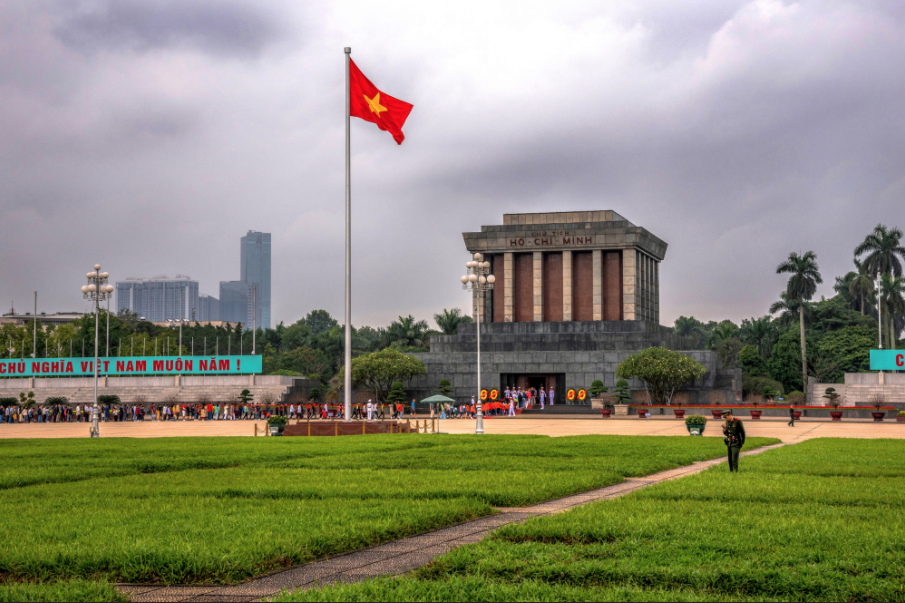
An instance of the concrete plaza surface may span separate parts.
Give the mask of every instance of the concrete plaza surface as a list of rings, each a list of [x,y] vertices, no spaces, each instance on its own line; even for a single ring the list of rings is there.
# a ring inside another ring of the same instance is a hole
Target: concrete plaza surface
[[[604,419],[598,417],[576,418],[501,418],[484,419],[485,434],[533,434],[553,436],[586,435],[642,435],[683,436],[688,434],[684,421],[671,418],[640,419],[636,418]],[[820,419],[808,419],[797,421],[794,427],[787,426],[787,419],[764,419],[757,421],[743,418],[747,436],[772,437],[791,443],[819,437],[871,438],[905,439],[905,423],[898,423],[894,420],[877,423],[870,420],[849,420],[838,422]],[[257,425],[259,435],[266,429],[266,421],[211,421],[167,422],[129,422],[100,423],[101,437],[175,437],[198,436],[253,436]],[[13,438],[56,438],[89,437],[89,424],[85,423],[0,424],[0,439]],[[449,419],[439,421],[441,433],[460,434],[474,433],[475,421],[464,419]],[[709,437],[722,437],[720,421],[709,421],[704,436]],[[422,417],[413,420],[424,421]]]

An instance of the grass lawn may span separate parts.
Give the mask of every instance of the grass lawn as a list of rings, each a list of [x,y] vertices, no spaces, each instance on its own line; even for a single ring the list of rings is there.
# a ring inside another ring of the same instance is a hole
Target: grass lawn
[[[223,438],[23,440],[0,440],[0,518],[0,584],[0,600],[22,600],[10,590],[37,583],[63,588],[56,580],[74,580],[67,588],[88,588],[79,580],[119,582],[230,583],[277,569],[494,513],[493,506],[519,506],[616,483],[627,477],[643,475],[724,454],[721,440],[710,438],[586,436],[563,438],[524,436],[377,435],[339,438]],[[774,442],[751,439],[751,446]]]
[[[742,460],[740,474],[730,474],[724,464],[697,475],[653,486],[628,496],[502,528],[486,541],[453,551],[408,578],[390,578],[286,595],[284,601],[371,601],[664,600],[823,600],[902,601],[905,595],[905,441],[898,440],[821,439],[786,447]]]

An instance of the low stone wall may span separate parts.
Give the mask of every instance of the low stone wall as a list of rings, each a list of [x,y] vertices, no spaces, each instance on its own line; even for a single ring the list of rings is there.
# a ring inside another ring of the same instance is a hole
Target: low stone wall
[[[711,410],[716,407],[685,406],[653,407],[648,406],[652,416],[674,416],[673,409],[685,410],[685,416],[696,414],[712,419]],[[751,418],[750,411],[755,410],[762,412],[762,417],[789,417],[789,411],[788,406],[771,406],[769,407],[747,408],[731,408],[735,416],[742,419]],[[802,411],[801,417],[831,419],[830,412],[837,409],[821,406],[800,406],[795,409]],[[843,412],[842,419],[871,419],[874,408],[852,408],[840,407],[838,410]],[[883,408],[886,420],[894,420],[901,407],[896,407],[892,410]],[[630,409],[630,415],[637,415],[636,409],[642,406],[634,404]]]

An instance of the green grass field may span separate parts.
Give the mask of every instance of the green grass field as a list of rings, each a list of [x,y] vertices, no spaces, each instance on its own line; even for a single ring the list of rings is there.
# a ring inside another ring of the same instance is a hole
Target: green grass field
[[[664,600],[774,600],[905,601],[905,440],[811,440],[742,460],[740,474],[729,474],[724,464],[697,475],[653,486],[622,498],[600,502],[564,513],[504,527],[486,541],[451,552],[407,578],[384,579],[286,595],[284,601],[379,601]]]
[[[9,588],[28,588],[27,583],[46,584],[40,588],[89,588],[91,582],[231,583],[278,569],[493,513],[493,506],[519,506],[616,483],[627,477],[643,475],[722,455],[725,449],[718,439],[593,436],[562,438],[519,436],[378,435],[341,438],[220,438],[31,440],[0,440],[0,518],[0,542],[0,600],[22,600]],[[751,439],[752,446],[773,442]]]

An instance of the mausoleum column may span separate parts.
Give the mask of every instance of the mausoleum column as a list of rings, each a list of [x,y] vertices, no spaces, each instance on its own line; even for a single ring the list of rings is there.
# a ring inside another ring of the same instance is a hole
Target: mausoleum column
[[[514,266],[513,253],[507,251],[504,255],[504,281],[503,285],[504,307],[504,322],[514,322],[514,302],[513,295],[514,273]]]
[[[543,252],[533,252],[533,314],[535,322],[543,322]]]
[[[563,321],[572,321],[572,251],[562,251],[563,261]]]
[[[592,253],[592,320],[597,321],[603,320],[603,299],[602,280],[602,253],[600,249],[594,249]]]
[[[633,249],[624,249],[622,254],[623,264],[623,282],[622,286],[623,298],[623,320],[636,320],[636,315],[635,295],[636,293],[636,258],[637,252]]]

